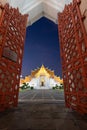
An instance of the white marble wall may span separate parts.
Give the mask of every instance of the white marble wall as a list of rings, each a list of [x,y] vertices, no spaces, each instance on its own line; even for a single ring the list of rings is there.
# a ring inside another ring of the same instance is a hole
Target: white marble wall
[[[50,78],[44,77],[44,86],[41,86],[41,77],[37,77],[39,78],[33,78],[29,83],[29,85],[34,87],[36,89],[52,89],[53,86],[59,85],[61,84],[57,82],[52,78]]]
[[[58,19],[58,12],[61,12],[64,8],[65,4],[67,4],[71,2],[73,0],[0,0],[0,3],[1,1],[4,5],[7,1],[12,7],[16,8],[18,7],[20,12],[23,14],[29,14],[28,23],[28,25],[30,25],[37,21],[39,19],[43,16],[44,16],[56,23],[57,23]]]

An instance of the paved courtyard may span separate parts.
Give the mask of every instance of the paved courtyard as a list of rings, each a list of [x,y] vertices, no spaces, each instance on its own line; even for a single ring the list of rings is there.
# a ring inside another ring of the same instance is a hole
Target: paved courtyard
[[[73,111],[66,108],[65,109],[64,98],[63,92],[56,90],[29,90],[31,91],[20,92],[19,97],[19,103],[18,107],[10,110],[8,110],[2,113],[0,113],[0,130],[87,130],[87,117],[86,115],[84,116],[77,113]]]
[[[56,102],[63,102],[64,104],[64,92],[62,90],[58,91],[58,90],[41,89],[42,90],[34,90],[22,92],[20,92],[19,97],[19,102],[25,102],[23,101],[30,102],[53,102],[51,101]]]

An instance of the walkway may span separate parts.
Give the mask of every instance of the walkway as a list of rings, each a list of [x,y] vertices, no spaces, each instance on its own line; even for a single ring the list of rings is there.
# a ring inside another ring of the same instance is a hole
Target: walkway
[[[58,90],[40,90],[38,91],[34,90],[30,90],[32,91],[21,92],[19,96],[19,104],[17,108],[9,110],[5,112],[0,114],[0,130],[87,130],[87,116],[82,116],[72,111],[67,109],[64,104],[63,92],[58,92]]]
[[[30,102],[49,102],[47,103],[52,102],[63,102],[64,104],[64,92],[62,91],[54,90],[50,90],[52,89],[48,90],[47,89],[45,90],[33,90],[29,92],[30,91],[21,92],[19,95],[19,102],[25,102],[23,101]]]

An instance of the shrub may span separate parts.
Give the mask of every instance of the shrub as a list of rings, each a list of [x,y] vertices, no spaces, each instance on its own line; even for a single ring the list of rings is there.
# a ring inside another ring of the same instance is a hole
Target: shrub
[[[21,89],[25,89],[30,88],[29,84],[27,83],[23,83],[22,87],[21,88]]]
[[[34,88],[33,86],[29,88],[31,88],[32,91]]]

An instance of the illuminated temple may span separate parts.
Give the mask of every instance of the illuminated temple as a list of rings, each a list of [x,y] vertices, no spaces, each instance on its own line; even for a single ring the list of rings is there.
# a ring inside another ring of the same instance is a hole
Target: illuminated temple
[[[63,84],[63,80],[61,79],[59,78],[61,77],[57,77],[54,73],[55,72],[49,69],[44,67],[46,66],[42,65],[40,68],[36,69],[31,72],[31,75],[27,76],[23,79],[22,77],[20,81],[20,86],[24,85],[23,84],[23,83],[27,83],[30,85],[28,86],[33,86],[35,90],[36,89],[50,89],[55,86],[58,85],[56,86],[61,86],[59,85]]]

